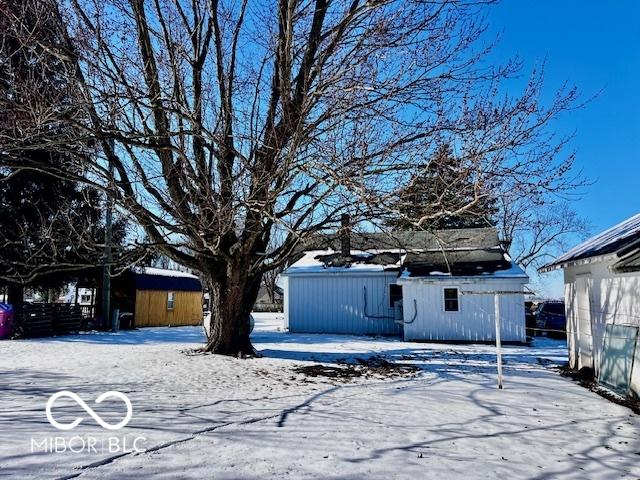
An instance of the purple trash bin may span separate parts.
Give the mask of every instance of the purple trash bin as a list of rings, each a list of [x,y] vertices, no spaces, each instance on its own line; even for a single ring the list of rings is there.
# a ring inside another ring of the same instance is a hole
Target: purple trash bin
[[[12,305],[0,303],[0,339],[7,339],[11,337],[14,317],[14,313]]]

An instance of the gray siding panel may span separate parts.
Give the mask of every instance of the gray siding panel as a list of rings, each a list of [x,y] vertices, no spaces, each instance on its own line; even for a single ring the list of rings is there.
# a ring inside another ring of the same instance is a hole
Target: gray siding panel
[[[402,328],[393,321],[393,311],[389,306],[389,284],[395,283],[396,274],[380,272],[379,274],[367,274],[337,275],[333,274],[308,276],[302,275],[289,275],[287,281],[289,331],[293,332],[306,333],[335,333],[373,335],[401,335]],[[389,318],[370,318],[364,316],[364,289],[365,285],[367,290],[368,314],[372,316],[385,316]]]

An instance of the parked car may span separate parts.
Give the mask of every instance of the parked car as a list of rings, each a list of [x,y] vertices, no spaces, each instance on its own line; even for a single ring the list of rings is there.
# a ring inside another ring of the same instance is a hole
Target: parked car
[[[526,331],[526,335],[532,337],[539,334],[535,329],[537,328],[535,312],[537,305],[532,301],[525,301],[525,315]]]
[[[566,324],[565,305],[563,301],[545,301],[540,304],[536,312],[536,320],[537,328],[544,330],[547,330],[546,335],[553,338],[566,338]]]

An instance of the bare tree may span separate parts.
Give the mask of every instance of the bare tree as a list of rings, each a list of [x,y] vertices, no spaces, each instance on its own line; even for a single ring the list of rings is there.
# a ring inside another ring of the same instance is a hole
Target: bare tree
[[[501,199],[502,208],[498,220],[498,227],[507,247],[511,253],[515,262],[525,268],[532,267],[537,268],[564,251],[569,247],[569,242],[574,237],[585,238],[589,232],[589,224],[576,213],[567,202],[561,199],[543,198],[536,201],[527,197],[520,197],[506,196]]]
[[[71,140],[93,141],[103,154],[97,159],[78,156],[84,167],[82,175],[49,168],[49,173],[87,183],[104,191],[143,228],[154,247],[173,260],[201,273],[212,293],[212,326],[206,350],[226,354],[252,353],[247,321],[264,273],[280,266],[305,237],[337,227],[342,212],[349,212],[355,222],[385,213],[396,188],[417,172],[415,158],[432,155],[439,144],[450,143],[457,157],[471,162],[479,174],[502,179],[501,185],[536,183],[541,189],[560,190],[570,187],[566,175],[574,159],[559,157],[563,141],[549,133],[548,122],[575,103],[575,89],[562,90],[548,106],[539,101],[542,73],[535,72],[521,95],[502,96],[502,81],[520,70],[517,61],[495,66],[486,60],[492,44],[484,42],[484,2],[475,0],[281,0],[277,1],[171,0],[67,0],[63,2],[28,0],[41,6],[40,15],[60,15],[68,29],[63,42],[43,46],[63,61],[82,94],[72,115],[22,101],[1,106],[37,118],[37,128],[24,126],[18,136],[1,136],[0,149],[5,164],[13,168],[39,169],[43,167],[20,156],[25,143],[64,150]],[[81,138],[59,138],[55,143],[42,134],[44,127],[61,122],[70,123]],[[2,26],[22,37],[26,49],[42,41],[21,30],[21,15],[5,15]],[[275,228],[286,232],[277,246],[269,247]]]
[[[276,295],[278,294],[278,287],[277,282],[279,274],[283,271],[282,266],[281,268],[269,270],[264,273],[262,281],[262,285],[263,285],[269,298],[269,303],[273,304],[277,303]]]

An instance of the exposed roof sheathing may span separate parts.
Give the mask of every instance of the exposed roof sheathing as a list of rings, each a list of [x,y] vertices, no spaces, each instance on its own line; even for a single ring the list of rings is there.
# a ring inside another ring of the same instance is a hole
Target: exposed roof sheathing
[[[408,253],[405,260],[405,267],[410,277],[421,276],[442,275],[465,276],[471,276],[492,274],[501,271],[508,270],[512,267],[512,263],[500,249],[476,249],[472,250],[430,251],[415,253]]]
[[[377,233],[355,233],[350,236],[352,249],[347,257],[340,254],[340,239],[338,235],[319,238],[314,245],[326,248],[305,251],[300,258],[287,269],[286,274],[333,273],[362,273],[367,272],[398,271],[403,277],[446,276],[506,276],[527,278],[525,272],[512,262],[500,245],[496,230],[491,228],[437,231],[433,233],[427,232],[393,232],[389,234]]]
[[[442,230],[433,232],[419,231],[409,231],[382,233],[370,233],[353,231],[350,235],[351,248],[357,250],[369,250],[402,249],[406,250],[417,249],[427,250],[431,249],[466,248],[490,248],[499,245],[499,239],[495,228],[474,228],[472,229],[460,229]],[[305,242],[301,247],[303,251],[331,249],[329,250],[340,251],[340,234],[334,234],[312,238]]]

